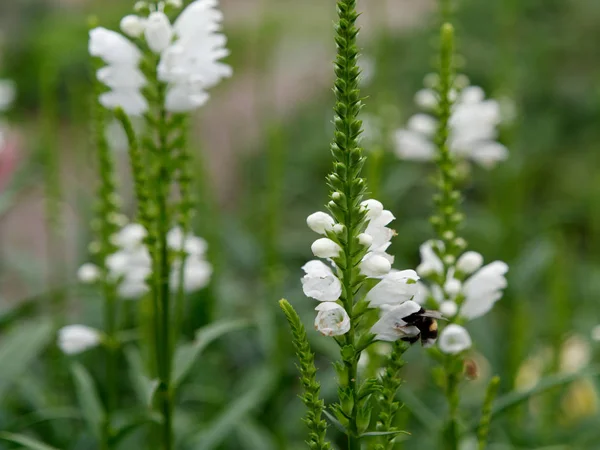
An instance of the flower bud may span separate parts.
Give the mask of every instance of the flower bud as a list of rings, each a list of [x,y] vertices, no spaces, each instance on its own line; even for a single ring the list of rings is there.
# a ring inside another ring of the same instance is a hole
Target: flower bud
[[[375,254],[371,254],[366,256],[363,260],[360,265],[361,272],[365,275],[369,277],[379,277],[385,275],[389,273],[391,269],[391,264],[389,260],[384,257],[380,255]]]
[[[342,224],[338,224],[335,224],[332,229],[335,234],[340,234],[344,232],[345,228],[346,227]]]
[[[121,20],[120,24],[120,28],[124,34],[130,37],[137,38],[141,36],[144,33],[146,25],[145,20],[138,16],[134,15],[127,15]]]
[[[60,329],[58,333],[58,347],[66,354],[77,354],[85,351],[98,345],[100,341],[100,334],[96,329],[81,325],[69,325]]]
[[[98,281],[100,277],[100,269],[94,264],[90,263],[86,263],[79,268],[77,272],[77,277],[80,282],[86,284],[90,284],[94,283]]]
[[[322,238],[317,240],[312,244],[311,249],[313,253],[316,257],[323,258],[333,258],[339,256],[342,249],[339,245],[330,239],[326,238]]]
[[[444,289],[446,293],[452,297],[456,297],[460,292],[462,288],[462,283],[458,280],[454,278],[449,278],[444,285]]]
[[[152,12],[147,20],[145,34],[146,41],[150,49],[155,53],[159,53],[165,50],[170,45],[173,35],[173,30],[167,16],[162,12]]]
[[[443,329],[439,337],[439,347],[442,352],[448,354],[457,354],[472,347],[472,340],[467,330],[462,326],[455,324],[450,324]]]
[[[373,239],[371,235],[364,233],[360,233],[357,238],[360,244],[365,247],[369,247],[373,244]]]
[[[325,235],[327,231],[332,230],[335,224],[334,220],[329,214],[322,212],[317,212],[308,216],[307,220],[307,224],[310,229],[318,234]]]
[[[466,274],[470,274],[476,271],[482,266],[483,262],[483,256],[477,252],[473,251],[469,251],[461,255],[457,262],[456,269]]]
[[[458,310],[458,308],[457,304],[453,301],[443,301],[439,307],[439,310],[441,314],[448,318],[452,318],[453,317],[457,314]]]

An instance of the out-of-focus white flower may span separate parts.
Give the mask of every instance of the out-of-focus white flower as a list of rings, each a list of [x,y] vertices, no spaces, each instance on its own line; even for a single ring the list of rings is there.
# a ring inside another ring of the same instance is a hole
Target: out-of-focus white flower
[[[232,72],[231,67],[219,61],[230,53],[225,47],[226,39],[220,31],[223,14],[217,9],[217,1],[211,0],[196,0],[183,10],[172,26],[177,38],[162,54],[158,70],[160,80],[169,83],[170,87],[167,96],[167,108],[172,112],[185,112],[195,109],[205,103],[208,97],[206,90],[216,85],[224,78],[231,76]]]
[[[590,345],[588,341],[579,335],[572,335],[565,341],[561,347],[559,357],[559,369],[561,373],[575,373],[581,370],[587,366],[591,360],[592,355]]]
[[[120,25],[120,30],[128,36],[133,38],[137,38],[141,36],[144,32],[146,27],[146,21],[144,18],[134,15],[127,15],[121,20]]]
[[[327,231],[331,231],[335,224],[335,220],[328,214],[320,211],[307,216],[307,224],[310,229],[318,234],[325,235]]]
[[[444,291],[452,298],[454,298],[461,292],[462,284],[459,280],[453,277],[453,274],[449,273],[447,277],[444,286]]]
[[[14,101],[16,96],[16,87],[14,82],[9,80],[0,80],[0,112],[6,111],[11,105]]]
[[[86,263],[79,268],[77,272],[77,277],[80,282],[86,284],[91,284],[96,282],[99,280],[101,273],[99,267],[94,264],[90,263]]]
[[[107,65],[118,66],[137,67],[142,56],[140,50],[129,40],[117,32],[101,27],[97,27],[90,31],[89,51],[90,55],[101,58]]]
[[[313,260],[305,264],[302,268],[306,274],[302,279],[302,283],[303,291],[305,295],[320,301],[334,301],[338,300],[342,292],[342,285],[340,280],[336,277],[331,268],[322,262],[317,260]]]
[[[421,332],[418,328],[407,323],[404,319],[411,315],[416,313],[422,310],[421,306],[412,301],[407,301],[401,304],[392,306],[384,312],[378,322],[375,323],[371,329],[371,333],[376,335],[375,339],[378,340],[393,342],[403,338],[410,338],[418,336]]]
[[[347,333],[350,329],[350,318],[344,308],[336,303],[332,302],[323,302],[315,308],[318,312],[315,321],[315,328],[322,334],[326,336],[338,336]]]
[[[469,251],[462,254],[458,259],[456,265],[457,270],[466,274],[471,274],[480,268],[483,264],[483,257],[480,253],[473,251]]]
[[[337,243],[328,238],[322,238],[317,240],[312,244],[311,249],[314,255],[315,256],[321,258],[333,258],[339,256],[342,249]]]
[[[144,34],[147,45],[154,53],[160,53],[167,49],[170,44],[173,37],[173,29],[169,20],[165,13],[161,11],[155,11],[150,14],[146,21],[145,25]]]
[[[182,251],[188,256],[202,257],[206,253],[208,246],[207,242],[203,239],[197,236],[190,234],[185,235],[180,227],[173,227],[167,234],[167,244],[170,249],[177,252]]]
[[[508,151],[504,146],[497,142],[497,129],[503,120],[499,102],[492,100],[486,100],[484,90],[477,86],[467,86],[458,94],[454,90],[452,97],[456,97],[449,121],[450,132],[449,141],[450,151],[461,158],[470,159],[485,168],[489,169],[508,157]],[[396,130],[396,153],[399,158],[420,161],[430,161],[435,157],[436,149],[432,138],[437,126],[436,120],[431,116],[420,113],[411,117],[408,121],[406,129]],[[415,99],[416,104],[424,110],[433,111],[438,105],[438,96],[432,89],[425,89],[418,92]]]
[[[439,306],[439,310],[442,315],[448,318],[451,318],[455,316],[458,312],[458,306],[454,301],[450,300],[447,300],[442,302]]]
[[[100,342],[101,338],[100,333],[95,329],[82,325],[69,325],[62,328],[58,331],[58,341],[57,343],[62,352],[69,355],[78,354],[97,346]]]
[[[183,290],[186,292],[190,292],[199,290],[207,286],[210,280],[212,273],[212,266],[204,260],[196,256],[186,258],[183,270]],[[181,261],[176,261],[173,265],[171,273],[171,278],[170,285],[173,292],[178,291],[180,283],[179,283],[181,267]]]
[[[591,334],[592,340],[596,342],[600,342],[600,325],[596,325],[592,330]]]
[[[131,223],[126,225],[114,235],[111,238],[111,242],[115,245],[127,249],[133,249],[138,247],[143,244],[143,240],[147,235],[147,231],[141,224],[135,223]]]
[[[439,342],[439,347],[441,351],[447,354],[457,354],[468,349],[472,346],[472,340],[467,330],[462,326],[455,324],[450,324],[444,328],[440,334],[438,342]]]
[[[420,278],[414,270],[404,270],[402,271],[393,271],[384,276],[378,284],[368,292],[366,298],[370,303],[370,307],[378,307],[385,304],[392,305],[400,304],[413,299],[419,288],[417,282]]]
[[[499,261],[495,261],[481,268],[468,279],[464,283],[462,292],[465,298],[460,310],[460,315],[465,318],[471,320],[485,314],[491,310],[493,306],[502,296],[502,291],[507,285],[505,275],[508,270],[508,266],[503,262]]]
[[[442,274],[444,271],[444,265],[440,258],[435,252],[433,248],[434,241],[428,241],[421,245],[420,250],[421,262],[416,270],[419,275],[423,277],[426,277],[432,274]],[[439,245],[441,243],[436,243]]]

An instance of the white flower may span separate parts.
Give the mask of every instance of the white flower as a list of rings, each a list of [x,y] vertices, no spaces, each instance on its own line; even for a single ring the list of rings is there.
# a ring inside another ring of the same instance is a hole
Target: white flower
[[[490,141],[482,143],[475,148],[472,149],[470,155],[471,159],[486,169],[491,169],[499,162],[507,159],[509,155],[508,149],[503,145],[497,142]]]
[[[165,13],[160,11],[156,11],[151,13],[146,21],[144,32],[145,39],[148,46],[154,53],[161,53],[170,45],[173,37],[173,29],[169,20]]]
[[[417,268],[416,270],[419,275],[425,277],[434,273],[439,274],[443,273],[444,269],[444,265],[440,258],[435,252],[433,248],[434,241],[428,241],[423,244],[420,247],[421,264]],[[439,241],[437,244],[439,245]]]
[[[169,248],[175,251],[179,251],[183,250],[188,256],[202,256],[206,253],[208,246],[207,242],[203,239],[199,237],[191,235],[192,234],[185,235],[180,227],[174,227],[167,233],[167,244]]]
[[[360,270],[362,274],[368,277],[380,277],[389,273],[391,269],[391,263],[389,259],[381,253],[373,252],[369,252],[363,259],[360,264]]]
[[[595,325],[597,326],[593,327],[591,334],[592,340],[596,342],[600,342],[600,325]]]
[[[373,242],[373,238],[370,234],[364,233],[360,233],[357,237],[359,244],[367,248],[372,246]]]
[[[457,354],[472,347],[472,340],[467,330],[462,326],[455,324],[449,324],[441,331],[438,341],[440,350],[444,353],[449,354]]]
[[[142,94],[136,90],[115,90],[104,93],[100,95],[100,102],[105,108],[110,109],[122,108],[128,115],[138,117],[144,114],[148,108],[148,103]]]
[[[419,287],[417,283],[419,277],[414,270],[405,270],[401,271],[393,271],[383,277],[381,282],[369,291],[366,298],[370,303],[371,308],[387,304],[391,305],[396,304],[400,304],[412,299],[417,294]]]
[[[219,61],[230,53],[225,47],[226,39],[220,32],[222,13],[216,9],[218,3],[213,0],[196,0],[189,5],[179,16],[172,26],[177,38],[162,54],[158,70],[160,80],[169,83],[170,87],[167,96],[166,108],[172,112],[185,112],[195,109],[205,103],[208,97],[205,91],[220,82],[223,78],[231,76],[232,72],[230,67]]]
[[[139,49],[129,40],[120,34],[102,27],[98,27],[91,30],[89,34],[90,39],[89,44],[89,51],[90,55],[101,58],[106,64],[116,66],[120,65],[137,67],[142,55]]]
[[[121,20],[120,24],[120,28],[122,32],[129,36],[133,38],[137,38],[141,36],[144,32],[146,27],[146,21],[142,18],[138,16],[134,15],[127,15]]]
[[[86,263],[79,268],[77,272],[77,277],[80,282],[85,284],[89,284],[94,283],[98,281],[101,275],[99,267],[94,264],[90,263]]]
[[[431,136],[435,134],[438,125],[436,120],[432,116],[425,114],[414,114],[408,121],[407,125],[408,129],[413,131],[427,136]]]
[[[126,249],[133,249],[142,245],[144,239],[147,235],[146,229],[140,224],[136,223],[132,223],[125,226],[111,237],[111,242],[117,246]]]
[[[399,305],[396,305],[388,309],[375,324],[371,329],[371,333],[376,335],[375,339],[392,342],[404,338],[409,338],[417,336],[421,333],[417,327],[410,325],[403,319],[422,310],[421,306],[412,301],[407,301]]]
[[[457,296],[461,292],[462,284],[458,279],[454,278],[451,272],[447,277],[446,281],[444,285],[444,290],[449,296],[453,298]]]
[[[312,244],[311,249],[314,255],[315,256],[321,258],[333,258],[339,256],[342,249],[339,245],[330,239],[326,238],[322,238],[317,240]]]
[[[202,289],[208,285],[212,272],[212,266],[207,262],[197,257],[190,257],[185,260],[183,271],[183,290],[186,292],[191,292]],[[180,284],[179,282],[181,269],[181,261],[176,261],[173,265],[171,273],[171,279],[170,284],[171,288],[174,292],[178,291]]]
[[[58,331],[58,345],[62,352],[69,355],[81,353],[96,346],[100,343],[100,334],[96,329],[81,325],[70,325],[62,328]]]
[[[7,80],[0,80],[0,111],[6,111],[14,101],[16,96],[16,87],[14,82]]]
[[[363,207],[367,210],[367,218],[370,219],[378,217],[383,213],[384,209],[383,204],[375,199],[369,199],[362,202],[361,205]]]
[[[376,215],[370,210],[368,217],[369,218],[367,227],[364,232],[372,237],[372,241],[370,249],[374,251],[385,251],[381,248],[389,243],[395,234],[394,230],[385,226],[396,219],[390,211],[382,209],[380,213]]]
[[[483,257],[480,253],[473,251],[469,251],[462,254],[458,259],[456,265],[457,270],[466,274],[471,274],[480,268],[483,264]]]
[[[315,308],[318,312],[315,321],[315,329],[325,336],[338,336],[347,333],[350,329],[350,318],[344,308],[336,303],[332,302],[323,302]]]
[[[503,262],[499,261],[495,261],[483,267],[469,278],[463,285],[463,292],[465,299],[460,310],[460,315],[465,318],[470,320],[482,316],[492,309],[493,305],[502,297],[502,291],[507,285],[505,275],[508,270],[508,266]]]
[[[313,260],[305,264],[302,268],[306,274],[301,280],[304,294],[319,301],[334,301],[338,300],[342,292],[342,286],[340,280],[336,277],[331,268],[322,262],[317,260]]]
[[[420,133],[413,130],[408,130],[400,129],[395,132],[395,153],[399,158],[404,159],[418,161],[431,161],[435,154],[436,150],[435,146],[427,137]]]
[[[436,92],[432,89],[422,89],[417,92],[414,99],[415,103],[421,108],[427,110],[432,110],[436,108],[438,104],[438,98]]]
[[[323,212],[317,212],[312,214],[307,217],[307,224],[310,229],[315,232],[322,235],[326,235],[326,232],[332,230],[335,223],[334,219],[328,214]]]

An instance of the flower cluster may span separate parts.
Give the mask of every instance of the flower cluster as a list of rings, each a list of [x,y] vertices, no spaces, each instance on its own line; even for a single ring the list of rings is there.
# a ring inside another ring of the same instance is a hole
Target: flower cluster
[[[134,41],[117,32],[100,27],[90,30],[89,53],[103,60],[106,65],[97,71],[97,79],[111,90],[100,96],[100,103],[110,110],[120,107],[130,116],[142,116],[148,109],[149,105],[141,90],[148,82],[139,66],[144,53],[139,49],[146,47],[160,59],[155,71],[159,80],[168,85],[164,106],[167,111],[175,113],[189,112],[203,105],[208,99],[207,90],[232,73],[231,67],[219,61],[228,55],[225,36],[220,32],[223,15],[217,8],[218,0],[196,0],[183,10],[172,24],[164,10],[165,4],[161,1],[155,11],[150,11],[147,17],[128,15],[121,20],[121,31]],[[170,1],[169,6],[180,6]]]
[[[109,280],[117,283],[118,295],[125,299],[136,299],[148,292],[149,288],[146,282],[152,271],[152,259],[147,247],[143,243],[147,233],[145,228],[139,224],[133,223],[124,226],[121,230],[112,237],[112,243],[117,247],[117,251],[109,255],[106,259],[107,276]],[[206,242],[200,237],[189,235],[185,235],[178,226],[169,231],[167,238],[167,243],[174,255],[170,278],[170,286],[173,291],[179,291],[181,266],[183,263],[183,290],[189,292],[201,289],[208,284],[212,271],[212,266],[204,259],[207,248]],[[99,268],[93,264],[87,263],[79,268],[78,277],[81,282],[90,283],[98,281],[101,275]]]
[[[503,261],[495,261],[484,266],[482,254],[472,251],[465,252],[454,262],[444,261],[437,255],[443,253],[443,244],[439,241],[429,241],[420,246],[421,263],[417,268],[417,273],[429,281],[429,285],[419,282],[419,290],[413,301],[425,305],[431,305],[452,322],[442,330],[439,340],[439,347],[444,353],[453,354],[459,353],[471,347],[472,343],[469,333],[460,323],[478,318],[488,313],[502,296],[507,283],[505,276],[509,268]]]
[[[497,141],[498,127],[504,120],[500,103],[492,99],[486,99],[483,89],[477,86],[467,86],[459,90],[451,90],[450,95],[453,105],[449,122],[450,134],[448,143],[451,152],[456,156],[462,159],[469,159],[487,169],[491,168],[508,157],[508,149]],[[421,161],[430,161],[434,159],[436,154],[436,146],[434,138],[439,123],[432,115],[425,113],[414,114],[408,121],[406,127],[395,131],[395,148],[397,156],[402,159]],[[434,114],[439,104],[439,94],[433,88],[426,88],[416,93],[415,101],[418,106],[428,112]]]

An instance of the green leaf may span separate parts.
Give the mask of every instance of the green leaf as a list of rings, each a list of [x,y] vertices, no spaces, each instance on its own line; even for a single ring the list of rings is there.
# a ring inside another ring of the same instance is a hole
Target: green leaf
[[[384,436],[403,434],[408,435],[412,434],[408,432],[403,430],[397,430],[395,431],[376,431],[363,433],[359,436],[362,437],[369,437]]]
[[[23,435],[4,432],[0,432],[0,440],[3,440],[17,444],[24,448],[32,450],[58,450],[57,448],[50,446],[30,437]]]
[[[110,441],[111,448],[114,447],[116,448],[118,444],[130,434],[132,433],[142,426],[153,423],[157,424],[161,424],[161,417],[157,413],[150,411],[144,413],[131,416],[116,432],[111,438]]]
[[[90,430],[97,438],[101,438],[102,429],[105,416],[105,412],[95,387],[93,379],[87,370],[80,363],[74,363],[71,368],[74,379],[78,399],[82,412],[84,418],[88,424]]]
[[[256,422],[246,420],[241,422],[236,429],[236,434],[238,435],[239,445],[240,445],[247,450],[254,450],[258,449],[263,450],[275,450],[278,448],[275,442],[273,435],[263,426]]]
[[[151,406],[154,395],[158,386],[158,381],[150,379],[146,374],[144,370],[144,366],[140,352],[135,347],[127,347],[125,350],[125,356],[128,363],[130,379],[139,401],[146,406]]]
[[[204,430],[192,437],[189,447],[194,448],[194,450],[212,450],[218,448],[231,434],[240,423],[245,420],[248,414],[266,400],[270,392],[274,387],[277,374],[272,371],[269,367],[265,367],[252,375],[252,384],[249,390],[240,396],[228,406],[222,414],[216,419]]]
[[[173,381],[175,386],[179,385],[190,371],[200,355],[209,344],[226,334],[250,326],[252,322],[245,320],[223,320],[225,321],[216,322],[206,326],[198,330],[194,342],[182,345],[178,347],[175,355]]]
[[[348,431],[340,421],[332,414],[326,410],[323,410],[323,413],[334,426],[342,433],[348,435]]]
[[[47,319],[39,319],[34,322],[24,323],[15,328],[6,336],[0,342],[0,398],[4,397],[4,393],[13,383],[37,358],[40,353],[48,344],[53,337],[53,326],[51,320]]]

